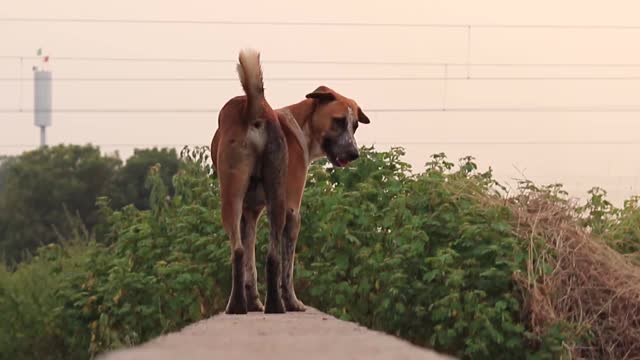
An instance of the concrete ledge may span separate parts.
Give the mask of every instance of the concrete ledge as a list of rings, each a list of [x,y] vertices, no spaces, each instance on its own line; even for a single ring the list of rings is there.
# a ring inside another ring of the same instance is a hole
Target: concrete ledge
[[[261,313],[251,313],[247,315],[230,315],[220,314],[189,326],[178,332],[165,335],[136,347],[116,351],[98,356],[99,360],[165,360],[173,359],[204,360],[221,359],[230,360],[261,359],[298,360],[387,359],[401,360],[406,359],[439,360],[454,359],[413,345],[405,341],[383,333],[370,330],[353,323],[343,321],[309,307],[305,313],[289,313],[282,315],[268,315]]]

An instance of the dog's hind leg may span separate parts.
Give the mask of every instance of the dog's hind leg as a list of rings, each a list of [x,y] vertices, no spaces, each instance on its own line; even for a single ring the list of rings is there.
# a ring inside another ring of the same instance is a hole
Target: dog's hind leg
[[[267,293],[265,305],[265,313],[285,313],[285,308],[281,296],[281,282],[282,236],[286,218],[286,184],[287,162],[287,146],[281,128],[275,123],[267,122],[267,129],[269,140],[265,148],[263,160],[263,181],[270,225],[270,235],[266,269]]]
[[[224,228],[229,237],[232,254],[231,262],[232,264],[232,286],[231,293],[226,310],[227,314],[247,314],[247,304],[244,285],[244,250],[241,240],[241,231],[240,227],[244,197],[248,186],[251,169],[253,162],[247,159],[238,161],[238,157],[230,156],[223,160],[218,166],[223,167],[227,170],[221,173],[219,178],[222,202],[222,220]]]
[[[245,291],[248,311],[264,311],[264,307],[259,297],[257,286],[257,276],[255,260],[256,227],[262,211],[262,207],[256,208],[245,208],[243,212],[241,224],[242,241],[244,249],[244,253]]]

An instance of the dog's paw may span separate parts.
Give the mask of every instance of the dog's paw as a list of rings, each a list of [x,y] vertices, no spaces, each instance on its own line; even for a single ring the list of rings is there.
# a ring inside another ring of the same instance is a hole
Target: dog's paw
[[[256,298],[255,300],[248,301],[247,308],[249,312],[263,312],[265,308],[261,301],[260,300]]]
[[[298,299],[294,296],[290,297],[286,297],[283,299],[284,301],[286,311],[297,312],[302,312],[306,311],[306,308],[303,302]]]
[[[286,312],[285,307],[283,301],[279,298],[274,299],[274,301],[272,301],[268,297],[266,301],[264,313],[271,314],[279,314],[284,313]]]
[[[231,297],[226,308],[225,313],[228,314],[247,314],[248,311],[247,304],[246,300],[242,297]]]
[[[307,309],[301,301],[294,295],[283,295],[282,298],[283,303],[284,301],[284,306],[287,311],[304,311]]]

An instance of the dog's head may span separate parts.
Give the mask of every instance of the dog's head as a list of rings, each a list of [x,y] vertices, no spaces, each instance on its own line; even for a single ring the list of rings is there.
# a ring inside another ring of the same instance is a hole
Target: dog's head
[[[360,123],[367,124],[371,122],[356,102],[339,94],[328,87],[321,86],[305,96],[315,101],[315,108],[310,124],[314,138],[313,141],[317,143],[332,164],[337,167],[343,167],[359,157],[358,147],[354,135]]]

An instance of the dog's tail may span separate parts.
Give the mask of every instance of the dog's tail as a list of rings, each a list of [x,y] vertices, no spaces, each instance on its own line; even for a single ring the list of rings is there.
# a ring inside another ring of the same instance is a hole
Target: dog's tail
[[[239,64],[237,65],[237,69],[242,86],[247,98],[247,112],[245,116],[248,121],[253,121],[259,118],[262,114],[262,107],[264,96],[263,76],[260,61],[260,54],[256,50],[250,49],[245,49],[240,52],[239,57]]]

